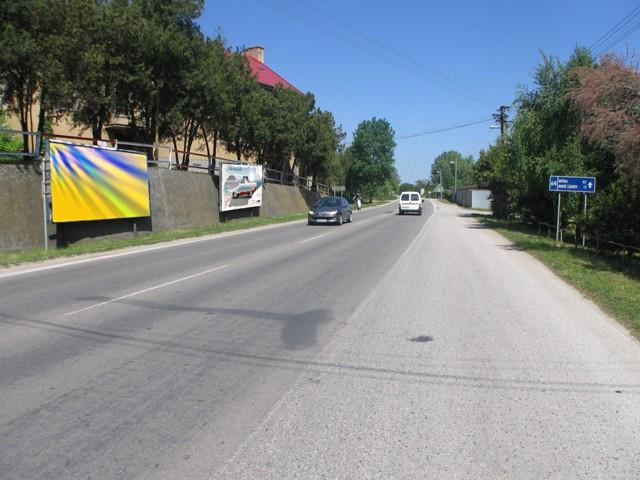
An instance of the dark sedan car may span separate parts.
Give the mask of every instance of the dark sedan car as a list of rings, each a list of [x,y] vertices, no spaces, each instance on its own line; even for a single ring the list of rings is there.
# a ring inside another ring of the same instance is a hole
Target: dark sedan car
[[[323,197],[312,206],[308,213],[308,225],[327,223],[333,223],[341,225],[345,222],[351,222],[352,218],[352,209],[350,204],[342,197]]]

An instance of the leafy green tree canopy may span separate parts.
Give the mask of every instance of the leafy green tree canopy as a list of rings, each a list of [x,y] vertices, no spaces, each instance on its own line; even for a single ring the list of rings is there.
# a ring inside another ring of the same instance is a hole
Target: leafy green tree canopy
[[[377,190],[384,186],[387,181],[393,177],[395,172],[394,163],[394,151],[396,144],[394,138],[395,132],[387,120],[374,118],[364,121],[359,124],[354,135],[353,143],[350,147],[352,162],[349,169],[347,187],[352,192],[361,192],[371,198],[376,194]]]
[[[448,151],[442,153],[435,158],[431,167],[431,183],[438,185],[440,182],[440,174],[437,172],[442,172],[442,183],[445,190],[454,190],[457,168],[457,186],[459,187],[474,184],[473,156],[463,157],[462,154],[456,151]]]

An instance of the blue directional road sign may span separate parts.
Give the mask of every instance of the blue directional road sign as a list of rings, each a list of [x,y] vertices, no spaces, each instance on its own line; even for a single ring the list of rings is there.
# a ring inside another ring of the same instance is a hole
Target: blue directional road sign
[[[549,176],[549,190],[555,192],[593,193],[596,191],[596,177],[559,176]]]

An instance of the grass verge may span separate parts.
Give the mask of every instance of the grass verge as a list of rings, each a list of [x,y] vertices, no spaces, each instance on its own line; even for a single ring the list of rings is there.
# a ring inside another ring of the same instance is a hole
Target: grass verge
[[[627,261],[623,261],[619,258],[602,256],[587,250],[578,249],[567,245],[556,245],[554,241],[540,236],[520,224],[502,221],[486,217],[485,224],[513,242],[516,246],[525,250],[549,267],[558,275],[619,320],[638,338],[640,338],[640,265]]]
[[[0,266],[4,267],[29,262],[34,262],[63,257],[102,252],[129,247],[155,244],[170,241],[232,231],[304,219],[307,217],[306,213],[272,217],[246,219],[189,229],[142,233],[126,238],[107,238],[79,243],[63,248],[51,248],[47,251],[43,248],[13,251],[0,251]]]

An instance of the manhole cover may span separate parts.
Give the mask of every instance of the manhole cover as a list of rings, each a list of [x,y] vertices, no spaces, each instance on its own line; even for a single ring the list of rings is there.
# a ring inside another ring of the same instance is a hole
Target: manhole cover
[[[421,335],[423,336],[418,336],[410,339],[410,341],[415,342],[424,343],[433,341],[433,337],[425,335]]]

